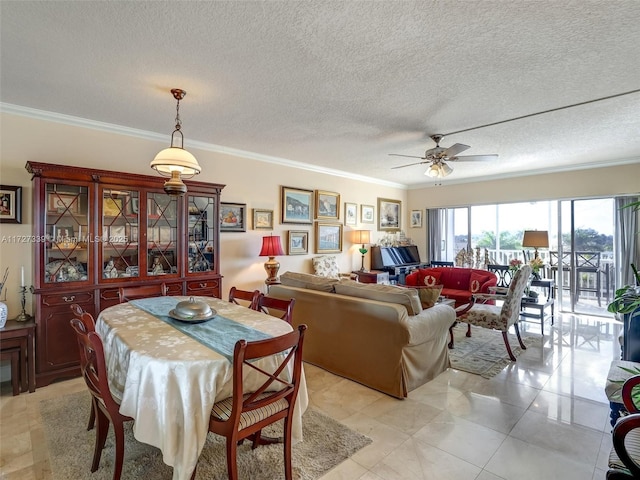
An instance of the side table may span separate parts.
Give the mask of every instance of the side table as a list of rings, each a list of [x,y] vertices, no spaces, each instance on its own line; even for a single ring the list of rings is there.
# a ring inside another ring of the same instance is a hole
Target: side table
[[[389,273],[387,272],[375,270],[369,271],[353,271],[352,273],[357,276],[359,283],[368,283],[389,284]]]
[[[554,320],[555,286],[555,282],[551,279],[539,279],[531,281],[531,286],[544,288],[546,291],[546,298],[538,298],[536,302],[531,302],[523,299],[521,303],[521,317],[539,319],[541,324],[541,334],[544,335],[544,321],[546,317],[545,312],[546,307],[550,307],[551,315],[551,323],[553,326]],[[538,311],[536,313],[528,312],[527,309],[533,309]]]
[[[0,351],[10,350],[15,348],[19,349],[19,362],[22,391],[35,392],[35,386],[35,321],[32,319],[24,322],[19,322],[15,320],[8,320],[4,328],[0,329]]]

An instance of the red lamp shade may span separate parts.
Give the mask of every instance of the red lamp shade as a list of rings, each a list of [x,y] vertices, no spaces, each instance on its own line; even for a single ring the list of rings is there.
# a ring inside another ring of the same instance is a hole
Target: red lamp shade
[[[281,240],[279,236],[265,236],[262,240],[262,247],[259,256],[265,256],[272,257],[281,255],[285,255],[281,245]]]
[[[267,273],[268,277],[264,282],[269,285],[280,283],[277,277],[277,275],[280,265],[273,257],[284,254],[281,244],[280,236],[264,236],[262,246],[259,256],[268,256],[269,260],[264,265],[265,270]]]

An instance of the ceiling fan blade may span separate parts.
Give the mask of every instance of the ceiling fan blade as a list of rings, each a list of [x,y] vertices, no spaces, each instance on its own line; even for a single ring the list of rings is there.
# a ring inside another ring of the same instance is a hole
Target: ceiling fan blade
[[[457,143],[452,146],[446,149],[444,153],[446,157],[453,157],[462,152],[472,147],[470,147],[470,146],[458,143]]]
[[[499,156],[496,154],[491,154],[487,155],[472,155],[456,157],[448,158],[447,161],[456,161],[460,162],[473,161],[487,161],[496,159]]]
[[[387,154],[391,156],[396,156],[412,158],[419,158],[424,160],[425,158],[426,157],[416,156],[409,155],[397,154]]]
[[[421,164],[430,163],[430,161],[420,161],[422,162],[417,162],[409,164],[394,167],[390,167],[393,169],[397,169]]]

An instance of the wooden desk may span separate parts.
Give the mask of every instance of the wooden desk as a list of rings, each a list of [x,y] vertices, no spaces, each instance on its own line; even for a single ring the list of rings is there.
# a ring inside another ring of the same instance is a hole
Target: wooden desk
[[[19,363],[21,382],[21,390],[24,391],[35,392],[35,321],[32,319],[24,322],[19,322],[15,320],[8,320],[4,328],[0,329],[0,351],[18,348],[20,351]]]
[[[220,315],[208,323],[187,325],[185,333],[163,319],[177,302],[190,297],[167,297],[138,300],[109,307],[101,312],[96,323],[96,331],[103,339],[110,388],[115,399],[120,402],[120,412],[135,419],[133,436],[140,441],[158,447],[162,452],[164,462],[173,467],[173,480],[189,480],[206,440],[210,413],[214,402],[230,397],[232,392],[232,367],[233,347],[239,338],[251,339],[250,335],[277,336],[294,330],[291,325],[278,318],[212,297],[193,297],[208,303]],[[294,413],[292,437],[296,442],[302,439],[301,417],[307,407],[308,396],[303,372]],[[214,344],[209,346],[199,341],[199,324],[215,330],[215,336],[204,333],[208,339],[214,337]],[[264,381],[264,377],[256,372],[247,374],[245,381],[247,389],[256,388]],[[274,371],[278,358],[266,357],[255,363],[266,371]]]

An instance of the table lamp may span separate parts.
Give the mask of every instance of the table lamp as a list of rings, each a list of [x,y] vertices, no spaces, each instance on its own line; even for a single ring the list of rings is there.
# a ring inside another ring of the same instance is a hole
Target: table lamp
[[[263,264],[268,277],[264,282],[268,285],[279,283],[277,275],[280,265],[273,257],[284,254],[281,244],[280,236],[264,236],[262,239],[262,247],[259,256],[267,256],[269,257],[268,261]]]
[[[534,258],[539,258],[538,252],[538,248],[548,248],[549,246],[548,231],[525,230],[522,242],[523,247],[531,248],[535,248]]]
[[[370,243],[370,230],[354,230],[354,243],[359,243],[363,245],[359,250],[362,256],[362,262],[360,270],[362,272],[366,271],[365,270],[364,266],[364,262],[365,254],[369,251],[365,248],[365,244]]]

